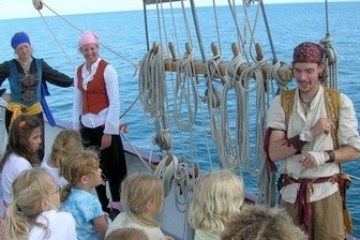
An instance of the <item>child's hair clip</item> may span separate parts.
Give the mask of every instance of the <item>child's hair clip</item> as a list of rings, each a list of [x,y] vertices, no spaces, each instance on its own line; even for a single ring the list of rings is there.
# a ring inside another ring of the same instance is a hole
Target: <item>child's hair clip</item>
[[[20,121],[19,124],[20,129],[21,128],[24,128],[26,125],[26,121],[22,120],[24,121]]]
[[[11,201],[9,205],[12,206],[16,206],[16,200],[15,199],[11,200]]]
[[[130,208],[124,208],[124,212],[132,212],[132,209]]]
[[[25,215],[22,210],[22,209],[17,206],[17,203],[15,199],[13,199],[10,203],[9,205],[13,207],[14,207],[16,213],[22,216],[26,216]]]

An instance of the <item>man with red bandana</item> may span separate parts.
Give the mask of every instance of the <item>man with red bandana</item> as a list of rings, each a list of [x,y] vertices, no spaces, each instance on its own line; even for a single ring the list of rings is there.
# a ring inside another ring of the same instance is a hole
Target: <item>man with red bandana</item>
[[[309,42],[303,42],[294,49],[292,68],[294,76],[298,85],[293,96],[293,104],[287,120],[280,95],[275,97],[272,102],[267,115],[267,128],[270,132],[267,153],[272,162],[280,161],[282,177],[281,187],[281,207],[285,208],[296,224],[306,231],[309,239],[344,239],[346,234],[343,215],[343,206],[342,197],[339,190],[339,185],[336,179],[341,170],[340,163],[358,159],[360,150],[360,138],[357,130],[358,122],[352,101],[344,94],[336,92],[339,97],[339,116],[337,120],[327,114],[327,104],[336,99],[326,99],[328,95],[324,94],[329,90],[334,91],[323,86],[321,78],[325,70],[323,46]],[[330,133],[336,128],[335,137]],[[336,143],[332,139],[337,139]]]

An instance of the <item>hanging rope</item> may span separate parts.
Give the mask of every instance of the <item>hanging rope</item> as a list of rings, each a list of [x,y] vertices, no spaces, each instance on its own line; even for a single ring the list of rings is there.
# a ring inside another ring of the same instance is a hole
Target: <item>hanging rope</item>
[[[244,21],[246,24],[247,28],[245,27],[244,30],[244,35],[246,35],[246,31],[248,28],[248,30],[250,34],[249,41],[250,39],[249,43],[248,48],[249,46],[249,54],[251,58],[254,62],[258,62],[257,61],[256,57],[253,56],[253,49],[254,51],[256,41],[255,40],[255,32],[257,24],[257,21],[259,17],[260,7],[259,3],[258,5],[253,23],[252,25],[250,19],[248,12],[248,8],[250,4],[249,3],[247,4],[243,4],[244,20]]]
[[[143,106],[145,113],[150,113],[154,117],[160,117],[162,113],[162,109],[166,94],[165,74],[163,56],[161,46],[155,43],[154,43],[153,47],[150,52],[145,55],[141,61],[139,71],[139,92],[140,100]]]
[[[172,184],[176,171],[178,163],[176,156],[170,153],[166,155],[165,155],[156,168],[155,172],[154,170],[154,175],[159,177],[162,180],[164,188],[164,196],[166,197],[170,193]]]
[[[214,19],[216,27],[216,32],[220,54],[222,54],[222,48],[220,33],[220,29],[219,24],[217,11],[216,2],[217,1],[213,0],[213,5]]]
[[[153,141],[163,150],[169,151],[171,148],[171,136],[169,130],[169,126],[165,109],[166,87],[164,63],[164,59],[162,49],[159,44],[154,43],[154,44],[150,52],[145,55],[140,64],[139,77],[139,96],[145,113],[149,113],[155,120],[156,126],[156,135]]]
[[[174,119],[177,126],[180,130],[185,131],[191,131],[196,117],[198,106],[197,96],[198,96],[197,82],[194,76],[194,66],[193,68],[194,60],[194,56],[193,51],[185,53],[183,58],[178,66],[177,73],[176,84],[174,94]],[[182,114],[181,110],[183,103],[186,107],[186,113]],[[188,115],[187,116],[187,121],[180,120],[182,115]],[[180,105],[177,103],[180,102]]]
[[[327,34],[325,38],[320,41],[321,45],[324,47],[325,53],[325,61],[327,68],[325,74],[325,76],[321,76],[323,81],[324,81],[326,86],[330,86],[329,87],[334,89],[338,89],[338,77],[337,60],[337,56],[335,51],[332,45],[332,40],[330,34]]]
[[[263,116],[267,113],[264,109],[263,95],[265,94],[264,87],[264,81],[262,71],[263,62],[259,62],[254,64],[250,65],[242,72],[236,85],[238,103],[238,110],[239,114],[238,119],[238,143],[241,147],[241,151],[240,155],[241,163],[248,171],[254,175],[258,174],[257,170],[260,166],[259,162],[261,161],[260,156],[257,149],[262,146],[263,142],[261,141],[263,134],[263,129],[265,119]],[[255,108],[256,126],[255,132],[256,136],[255,146],[251,147],[249,141],[251,137],[250,134],[249,121],[249,92],[255,92],[256,102]],[[250,152],[252,148],[255,152],[255,157],[251,161]],[[249,80],[255,80],[254,85],[251,89],[249,86]]]

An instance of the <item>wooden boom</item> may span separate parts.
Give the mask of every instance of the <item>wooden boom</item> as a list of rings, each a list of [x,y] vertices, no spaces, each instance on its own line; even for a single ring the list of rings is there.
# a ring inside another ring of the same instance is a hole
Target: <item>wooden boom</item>
[[[293,77],[292,71],[290,65],[283,62],[279,62],[273,63],[267,62],[262,65],[261,69],[263,74],[265,78],[271,78],[281,82],[281,84],[285,84],[289,82]],[[230,61],[222,61],[217,46],[212,42],[211,49],[213,54],[213,58],[206,63],[201,60],[196,59],[192,60],[193,67],[195,74],[208,74],[208,70],[209,62],[213,61],[217,61],[217,76],[222,77],[227,75],[227,69],[229,66]],[[172,58],[165,58],[164,61],[165,71],[174,72],[178,71],[179,65],[182,63],[176,55],[175,46],[171,43],[169,43],[169,50]],[[251,63],[244,61],[237,70],[237,75],[239,76],[250,67],[252,67],[254,63]],[[256,61],[261,62],[264,58],[261,46],[257,43],[255,47],[256,53]],[[239,48],[235,42],[231,46],[234,58],[241,54]],[[190,44],[186,43],[185,46],[185,55],[189,55],[193,52]],[[151,50],[155,53],[157,53],[160,47],[158,44],[154,43]]]

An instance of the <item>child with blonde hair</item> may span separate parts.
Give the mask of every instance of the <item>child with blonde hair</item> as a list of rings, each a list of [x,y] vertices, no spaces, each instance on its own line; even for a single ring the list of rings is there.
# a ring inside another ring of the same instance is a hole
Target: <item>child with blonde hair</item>
[[[33,165],[39,164],[38,152],[41,147],[42,124],[39,118],[35,116],[21,114],[12,123],[10,128],[6,150],[0,161],[1,181],[3,193],[3,203],[5,208],[7,208],[12,199],[11,188],[13,182],[18,175],[24,170],[31,169]]]
[[[62,203],[61,210],[72,213],[76,222],[76,230],[79,240],[93,240],[104,239],[106,231],[108,227],[108,216],[103,211],[99,199],[90,192],[97,186],[103,184],[102,171],[99,165],[99,159],[96,152],[89,150],[84,150],[70,154],[64,161],[64,163],[60,170],[60,172],[68,182],[69,184],[65,185],[61,193],[61,199]]]
[[[143,230],[146,233],[150,240],[164,240],[166,239],[171,240],[172,238],[164,235],[160,227],[160,223],[153,219],[153,215],[161,212],[162,208],[164,193],[162,181],[154,175],[146,173],[135,173],[130,175],[124,180],[121,193],[122,203],[127,210],[119,214],[110,225],[106,235],[108,235],[112,232],[120,228],[131,227]]]
[[[60,188],[55,182],[53,178],[48,172],[41,168],[35,168],[28,170],[24,170],[14,181],[12,185],[13,195],[13,199],[9,206],[6,216],[5,222],[6,226],[6,239],[28,240],[49,239],[59,239],[76,240],[75,221],[72,215],[68,213],[58,211],[60,204]]]
[[[68,183],[64,177],[60,174],[60,170],[64,164],[64,159],[69,155],[74,152],[82,150],[83,148],[82,140],[79,132],[72,130],[62,130],[56,137],[54,141],[52,146],[51,153],[47,161],[43,161],[41,166],[49,172],[54,178],[56,183],[62,187]]]
[[[195,235],[194,240],[220,240],[220,234],[225,228],[226,223],[234,214],[239,213],[245,197],[244,190],[244,185],[242,179],[230,171],[224,170],[220,170],[218,171],[212,172],[200,178],[195,189],[190,203],[188,215],[189,224],[195,229]]]
[[[111,232],[105,239],[106,240],[149,240],[149,239],[143,230],[138,229],[129,227],[130,228],[122,228]]]

